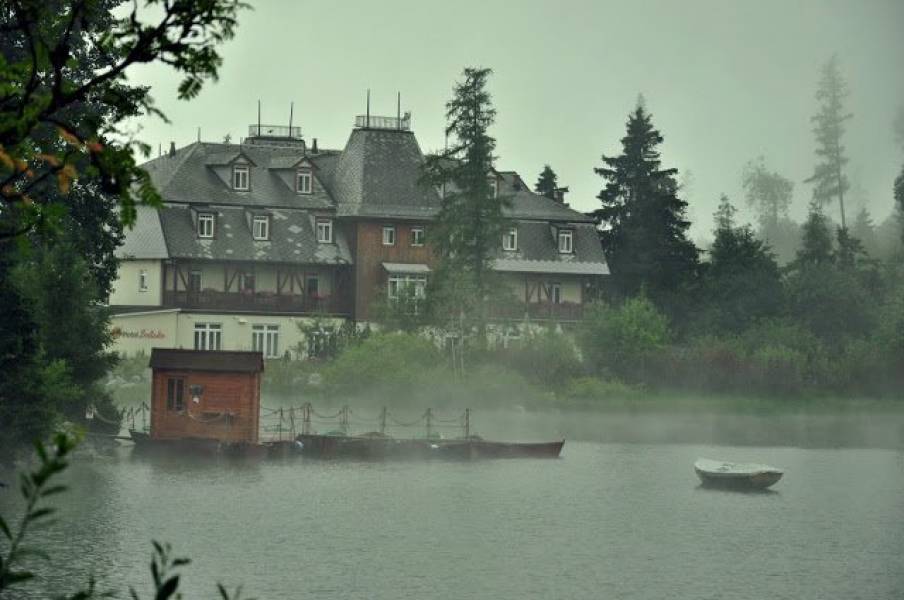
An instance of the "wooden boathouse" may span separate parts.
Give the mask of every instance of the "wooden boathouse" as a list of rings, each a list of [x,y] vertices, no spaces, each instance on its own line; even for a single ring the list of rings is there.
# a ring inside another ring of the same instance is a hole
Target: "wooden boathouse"
[[[260,387],[263,368],[262,352],[193,350],[153,348],[149,365],[152,370],[151,411],[150,438],[156,440],[202,439],[257,444],[260,413]]]

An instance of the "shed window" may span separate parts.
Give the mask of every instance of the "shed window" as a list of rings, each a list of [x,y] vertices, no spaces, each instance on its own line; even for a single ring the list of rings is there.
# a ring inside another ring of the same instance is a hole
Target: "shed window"
[[[253,216],[253,239],[260,241],[265,241],[269,239],[269,216]]]
[[[395,245],[395,241],[396,231],[395,226],[384,226],[382,232],[382,244],[388,246]]]
[[[320,243],[332,243],[333,239],[332,225],[332,221],[328,219],[319,219],[316,224],[317,228],[317,241]]]
[[[563,254],[569,254],[573,252],[573,231],[569,229],[561,229],[558,233],[558,242],[559,252]]]
[[[241,191],[247,191],[249,188],[249,167],[246,165],[233,165],[233,189]]]
[[[213,238],[215,229],[215,216],[211,213],[202,213],[198,215],[198,236],[201,238]]]
[[[507,251],[516,251],[518,246],[517,243],[517,227],[511,227],[503,236],[503,249]]]
[[[312,194],[312,172],[308,169],[299,169],[296,173],[296,192],[302,194]]]
[[[170,411],[180,411],[184,410],[184,380],[180,378],[167,378],[167,401],[166,408]]]
[[[222,326],[218,323],[196,323],[194,329],[194,350],[220,350],[221,342],[221,332]]]
[[[425,231],[423,227],[412,227],[410,231],[410,245],[416,247],[423,246],[425,238]]]

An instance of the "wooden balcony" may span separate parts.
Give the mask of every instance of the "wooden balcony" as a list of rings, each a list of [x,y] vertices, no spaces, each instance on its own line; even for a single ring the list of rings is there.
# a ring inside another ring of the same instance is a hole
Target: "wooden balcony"
[[[249,312],[316,314],[346,316],[351,314],[351,300],[333,296],[318,297],[293,294],[276,294],[272,292],[224,292],[213,290],[204,290],[200,291],[164,291],[164,306],[174,308],[184,308],[204,310]]]
[[[584,305],[580,303],[566,302],[561,303],[543,302],[522,303],[522,302],[503,306],[494,307],[491,312],[491,317],[495,319],[520,321],[525,319],[543,321],[576,322],[583,319],[583,313]]]

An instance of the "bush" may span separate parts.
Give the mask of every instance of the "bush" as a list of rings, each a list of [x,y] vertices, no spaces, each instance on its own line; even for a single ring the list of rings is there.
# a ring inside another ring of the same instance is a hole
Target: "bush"
[[[592,377],[579,377],[568,382],[559,398],[567,405],[571,407],[584,407],[591,408],[602,404],[631,403],[640,399],[643,393],[643,389],[637,386],[632,386],[616,381],[607,381]]]
[[[569,380],[582,374],[583,370],[577,349],[571,338],[550,328],[546,328],[537,332],[531,332],[513,344],[509,349],[498,351],[496,358],[519,373],[532,383],[556,389],[560,388]]]
[[[585,320],[579,342],[585,358],[595,373],[605,376],[613,376],[626,381],[642,381],[646,379],[648,363],[663,350],[670,337],[668,321],[664,314],[658,310],[654,304],[644,296],[628,299],[621,307],[613,308],[600,303],[591,308]]]

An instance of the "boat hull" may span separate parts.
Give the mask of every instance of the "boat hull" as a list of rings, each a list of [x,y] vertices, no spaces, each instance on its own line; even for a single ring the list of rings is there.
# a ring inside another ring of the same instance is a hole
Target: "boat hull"
[[[462,460],[508,458],[558,458],[565,441],[537,443],[512,443],[481,440],[454,440],[398,439],[383,437],[334,436],[311,434],[302,434],[295,439],[300,442],[299,451],[302,455],[319,458],[346,458],[366,460],[397,459],[435,459]]]
[[[703,486],[733,489],[767,489],[781,480],[783,474],[781,470],[765,465],[749,465],[729,463],[722,463],[701,459],[693,467]]]
[[[147,433],[134,430],[130,430],[130,435],[137,451],[175,453],[193,456],[221,456],[238,459],[259,459],[267,456],[268,450],[265,445],[256,443],[239,441],[232,442],[206,438],[195,438],[161,439],[153,438]]]

